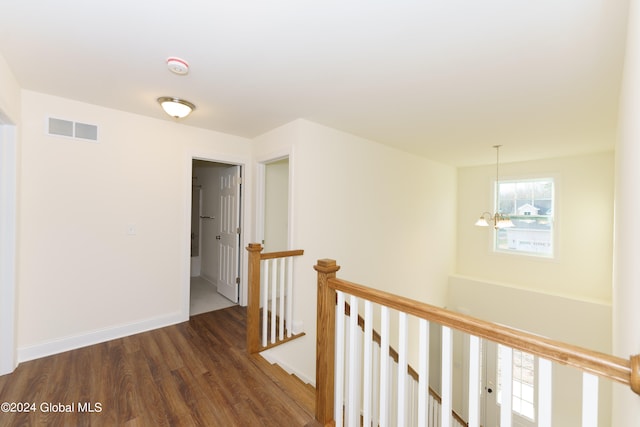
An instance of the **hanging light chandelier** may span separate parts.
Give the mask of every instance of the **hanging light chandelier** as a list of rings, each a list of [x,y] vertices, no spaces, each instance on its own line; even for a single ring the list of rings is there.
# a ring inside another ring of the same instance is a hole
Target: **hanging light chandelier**
[[[509,216],[499,212],[499,150],[502,145],[496,145],[492,147],[496,149],[496,197],[495,195],[496,207],[495,212],[492,216],[490,212],[483,212],[475,224],[477,226],[488,227],[491,222],[493,223],[494,229],[500,229],[502,228],[515,227]]]

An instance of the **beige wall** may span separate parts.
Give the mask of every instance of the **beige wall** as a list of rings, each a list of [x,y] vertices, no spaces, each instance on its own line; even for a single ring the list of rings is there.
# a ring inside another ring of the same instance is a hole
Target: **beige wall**
[[[570,157],[500,165],[500,178],[546,176],[553,175],[556,179],[555,225],[557,229],[557,257],[553,260],[517,255],[498,254],[491,251],[492,230],[473,226],[482,210],[493,211],[492,184],[495,179],[495,166],[461,168],[458,173],[458,201],[457,274],[464,276],[514,286],[550,294],[607,303],[611,303],[612,257],[614,156],[612,152],[607,152],[577,157]]]
[[[491,249],[493,230],[472,225],[483,210],[493,211],[492,186],[495,179],[495,166],[463,168],[458,171],[458,221],[457,274],[451,277],[447,304],[450,309],[481,318],[606,353],[611,353],[612,296],[613,201],[614,161],[613,152],[500,165],[501,178],[552,176],[556,179],[555,225],[557,229],[557,254],[554,260],[516,255],[496,254]],[[581,378],[577,370],[554,366],[553,415],[554,425],[569,425],[580,416],[581,402],[579,393]],[[456,409],[466,414],[462,397],[465,386],[463,351],[459,345],[455,353]],[[599,415],[601,425],[608,425],[611,414],[611,385],[604,381],[600,388]]]
[[[446,296],[447,279],[453,268],[455,224],[455,169],[366,140],[303,120],[299,120],[256,139],[256,154],[260,156],[290,147],[292,154],[290,161],[291,171],[294,175],[292,192],[294,207],[293,247],[305,249],[305,254],[296,265],[296,319],[303,321],[307,337],[293,342],[286,348],[274,349],[269,355],[314,382],[315,376],[315,336],[316,290],[314,263],[321,258],[335,258],[342,267],[339,277],[442,306]]]
[[[185,283],[188,290],[191,177],[191,156],[250,162],[250,141],[241,138],[190,127],[174,122],[150,118],[28,91],[22,91],[22,117],[21,210],[19,220],[19,267],[18,346],[22,360],[112,337],[183,320]],[[98,125],[98,144],[45,134],[45,118],[49,116]],[[127,235],[130,225],[135,227],[135,235]]]

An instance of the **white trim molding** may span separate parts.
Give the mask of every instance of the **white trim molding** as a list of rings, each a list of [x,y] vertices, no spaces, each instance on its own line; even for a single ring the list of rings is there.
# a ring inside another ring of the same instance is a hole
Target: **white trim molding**
[[[116,339],[176,324],[182,322],[181,313],[174,313],[169,315],[152,318],[133,323],[126,324],[110,328],[95,330],[85,334],[64,337],[31,346],[22,347],[18,349],[18,361],[23,362],[40,358]]]
[[[16,300],[17,286],[16,282],[17,212],[17,151],[16,128],[12,125],[0,114],[0,237],[0,296],[0,375],[11,373],[17,365],[16,348]]]

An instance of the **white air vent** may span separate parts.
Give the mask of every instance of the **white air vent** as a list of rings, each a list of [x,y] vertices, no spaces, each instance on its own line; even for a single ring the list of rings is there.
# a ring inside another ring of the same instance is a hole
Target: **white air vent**
[[[48,134],[52,135],[63,136],[92,141],[97,141],[98,137],[97,134],[98,130],[96,125],[87,124],[54,118],[48,118]]]
[[[73,122],[54,118],[49,118],[48,127],[48,133],[52,135],[57,135],[62,136],[73,137],[74,135],[73,128],[74,130]]]

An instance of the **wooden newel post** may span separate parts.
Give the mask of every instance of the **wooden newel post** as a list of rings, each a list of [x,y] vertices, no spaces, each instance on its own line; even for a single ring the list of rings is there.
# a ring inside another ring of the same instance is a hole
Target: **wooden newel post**
[[[250,243],[246,249],[249,253],[248,264],[248,272],[247,329],[247,351],[249,354],[258,353],[260,346],[260,268],[261,252],[263,249],[262,245],[258,243]]]
[[[321,259],[314,268],[318,272],[317,279],[317,317],[316,370],[316,408],[315,412],[316,420],[323,425],[326,425],[334,420],[334,385],[335,355],[335,327],[336,305],[336,291],[328,287],[328,280],[336,277],[336,272],[340,269],[335,260]]]

